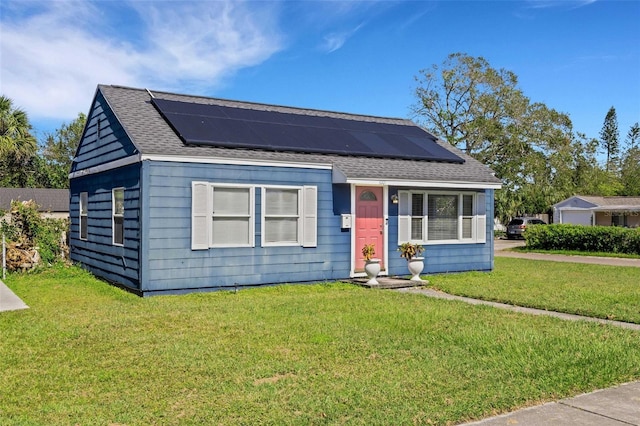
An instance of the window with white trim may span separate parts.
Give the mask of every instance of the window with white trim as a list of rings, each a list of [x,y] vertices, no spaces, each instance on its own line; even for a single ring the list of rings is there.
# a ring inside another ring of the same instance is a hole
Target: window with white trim
[[[410,241],[414,243],[427,244],[465,242],[486,242],[486,210],[484,193],[463,193],[428,191],[399,191],[399,209],[398,236],[399,244]]]
[[[263,240],[266,245],[276,244],[279,245],[296,245],[300,243],[300,188],[263,188]]]
[[[220,184],[216,183],[193,181],[192,186],[192,250],[199,250],[222,247],[253,247],[255,243],[255,235],[256,187],[251,185]],[[263,246],[288,245],[301,245],[305,247],[317,247],[317,187],[313,186],[291,187],[271,186],[261,188],[261,242]]]
[[[254,188],[243,186],[233,186],[211,185],[212,199],[212,212],[211,247],[249,247],[254,245],[253,227],[254,221]]]
[[[124,188],[116,188],[112,190],[112,225],[113,245],[124,245]]]
[[[87,240],[88,234],[87,218],[88,218],[88,192],[81,192],[79,195],[79,238],[82,240]]]
[[[317,188],[313,186],[293,187],[262,187],[262,246],[301,245],[307,247],[313,247],[317,245],[316,239],[317,229]]]

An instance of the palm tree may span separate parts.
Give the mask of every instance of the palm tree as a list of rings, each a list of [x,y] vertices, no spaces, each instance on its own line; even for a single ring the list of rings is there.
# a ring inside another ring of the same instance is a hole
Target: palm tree
[[[23,159],[26,157],[31,157],[35,152],[37,148],[37,144],[35,139],[30,133],[31,129],[26,112],[18,108],[14,108],[12,100],[3,95],[0,98],[0,155],[4,156],[13,154],[16,159]]]

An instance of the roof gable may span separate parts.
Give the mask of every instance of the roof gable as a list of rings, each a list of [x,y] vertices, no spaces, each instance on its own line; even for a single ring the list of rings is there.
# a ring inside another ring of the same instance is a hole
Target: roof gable
[[[106,163],[125,159],[139,152],[124,128],[120,119],[99,89],[95,95],[87,120],[83,134],[75,154],[71,169],[72,173]]]
[[[640,207],[640,197],[624,196],[589,196],[575,195],[554,205],[557,208],[564,208],[568,207],[585,208],[591,209],[596,208],[628,208],[633,207],[635,208]]]

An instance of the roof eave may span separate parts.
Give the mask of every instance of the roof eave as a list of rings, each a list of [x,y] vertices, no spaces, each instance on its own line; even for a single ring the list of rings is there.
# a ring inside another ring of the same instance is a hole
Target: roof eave
[[[502,183],[481,182],[473,181],[453,181],[431,180],[418,180],[398,179],[376,178],[348,178],[341,171],[336,172],[336,168],[334,168],[333,179],[333,183],[341,183],[361,185],[381,186],[398,186],[420,188],[458,189],[502,189]]]

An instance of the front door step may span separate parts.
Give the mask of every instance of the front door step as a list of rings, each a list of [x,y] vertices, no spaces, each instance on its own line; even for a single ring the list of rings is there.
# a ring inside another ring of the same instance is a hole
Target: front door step
[[[401,288],[420,287],[429,283],[426,279],[421,283],[415,282],[417,281],[412,281],[407,278],[397,277],[382,277],[378,276],[377,278],[378,284],[367,284],[368,278],[355,278],[350,281],[356,284],[365,287],[375,289],[396,289]]]

